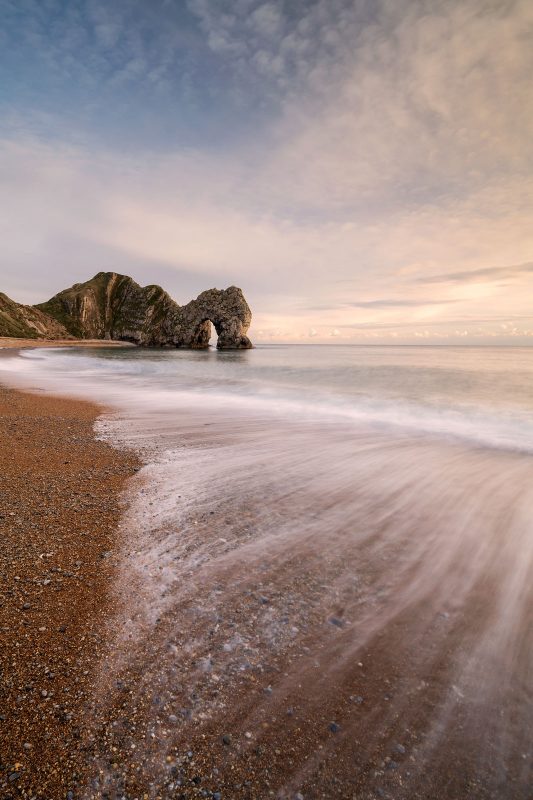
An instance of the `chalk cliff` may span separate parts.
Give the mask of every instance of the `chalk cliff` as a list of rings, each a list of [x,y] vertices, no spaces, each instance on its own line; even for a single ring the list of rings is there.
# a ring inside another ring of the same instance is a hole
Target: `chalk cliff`
[[[212,289],[204,292],[184,306],[179,306],[161,287],[154,285],[142,287],[129,277],[110,272],[101,272],[85,283],[77,284],[59,293],[46,302],[33,307],[17,304],[0,294],[0,336],[24,336],[52,338],[108,339],[128,341],[143,346],[158,346],[206,348],[209,343],[212,322],[218,335],[217,348],[222,349],[243,349],[253,347],[246,334],[251,321],[251,311],[240,289],[233,286],[223,290]]]

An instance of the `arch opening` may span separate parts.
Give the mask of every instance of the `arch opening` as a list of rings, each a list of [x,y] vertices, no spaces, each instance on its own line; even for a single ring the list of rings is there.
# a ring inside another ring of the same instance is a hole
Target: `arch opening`
[[[239,315],[231,313],[219,314],[217,309],[214,315],[206,308],[200,317],[193,322],[191,326],[192,332],[177,346],[184,346],[196,349],[207,349],[212,342],[218,350],[250,349],[252,344],[246,335],[248,324],[246,320],[243,322]],[[216,334],[213,334],[213,326]]]
[[[206,318],[199,323],[194,332],[191,342],[191,347],[198,349],[205,349],[210,346],[217,347],[219,337],[222,331],[222,325],[208,318]]]

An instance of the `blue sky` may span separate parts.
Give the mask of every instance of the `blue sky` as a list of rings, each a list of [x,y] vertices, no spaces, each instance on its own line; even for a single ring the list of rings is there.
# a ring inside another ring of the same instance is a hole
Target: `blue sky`
[[[102,269],[126,272],[142,283],[161,282],[180,303],[211,286],[241,285],[254,311],[253,335],[257,341],[430,342],[528,342],[533,334],[532,294],[533,282],[533,109],[530,83],[533,72],[533,4],[528,0],[302,0],[261,2],[257,0],[113,0],[0,0],[0,178],[2,189],[2,290],[21,302],[35,302]]]

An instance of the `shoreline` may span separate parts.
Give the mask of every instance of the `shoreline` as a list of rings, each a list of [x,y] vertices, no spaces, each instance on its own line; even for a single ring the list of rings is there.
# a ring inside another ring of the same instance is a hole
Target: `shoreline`
[[[93,424],[104,408],[96,403],[1,389],[2,443],[9,458],[0,479],[11,492],[14,507],[1,507],[8,494],[0,486],[0,527],[9,525],[6,591],[0,609],[0,631],[10,646],[0,658],[8,692],[0,701],[0,798],[142,800],[170,797],[234,800],[357,798],[516,800],[528,797],[528,698],[522,694],[528,667],[526,623],[533,596],[527,583],[510,607],[515,622],[511,637],[493,623],[510,609],[501,605],[502,592],[516,585],[521,525],[510,526],[507,560],[501,560],[500,528],[483,514],[489,508],[496,522],[507,507],[530,507],[525,492],[517,497],[515,486],[531,485],[530,461],[512,453],[486,452],[455,442],[391,442],[388,438],[288,422],[283,426],[196,408],[155,422],[157,411],[121,420],[112,437],[147,454],[141,489],[116,505],[142,457],[95,440]],[[319,438],[322,474],[304,453],[311,433]],[[277,479],[280,462],[295,482],[296,492]],[[168,448],[179,448],[179,459],[160,458]],[[436,513],[443,491],[448,498],[445,515]],[[438,464],[440,481],[432,480],[420,489]],[[220,463],[234,467],[221,477]],[[483,486],[470,479],[482,472]],[[506,683],[492,679],[505,671]]]
[[[104,347],[129,348],[137,346],[128,342],[113,340],[85,340],[71,339],[55,340],[33,339],[19,339],[4,337],[0,337],[0,349],[21,349],[37,347]]]
[[[97,440],[92,426],[104,409],[91,402],[14,390],[0,383],[0,447],[5,456],[0,477],[0,510],[2,591],[0,597],[0,666],[2,677],[0,696],[0,793],[4,798],[27,797],[59,798],[78,797],[86,779],[86,760],[83,749],[83,722],[94,701],[92,689],[96,669],[105,657],[106,625],[113,608],[114,553],[117,548],[117,532],[124,505],[123,495],[128,479],[142,466],[137,456]]]

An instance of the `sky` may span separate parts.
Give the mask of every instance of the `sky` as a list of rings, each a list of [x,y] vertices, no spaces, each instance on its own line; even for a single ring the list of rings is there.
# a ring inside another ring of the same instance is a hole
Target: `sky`
[[[241,286],[253,311],[252,338],[255,342],[312,342],[356,344],[533,344],[533,2],[523,0],[112,0],[0,0],[0,234],[2,243],[0,289],[19,302],[36,303],[103,270],[129,274],[141,284],[159,283],[181,304],[211,287]]]

